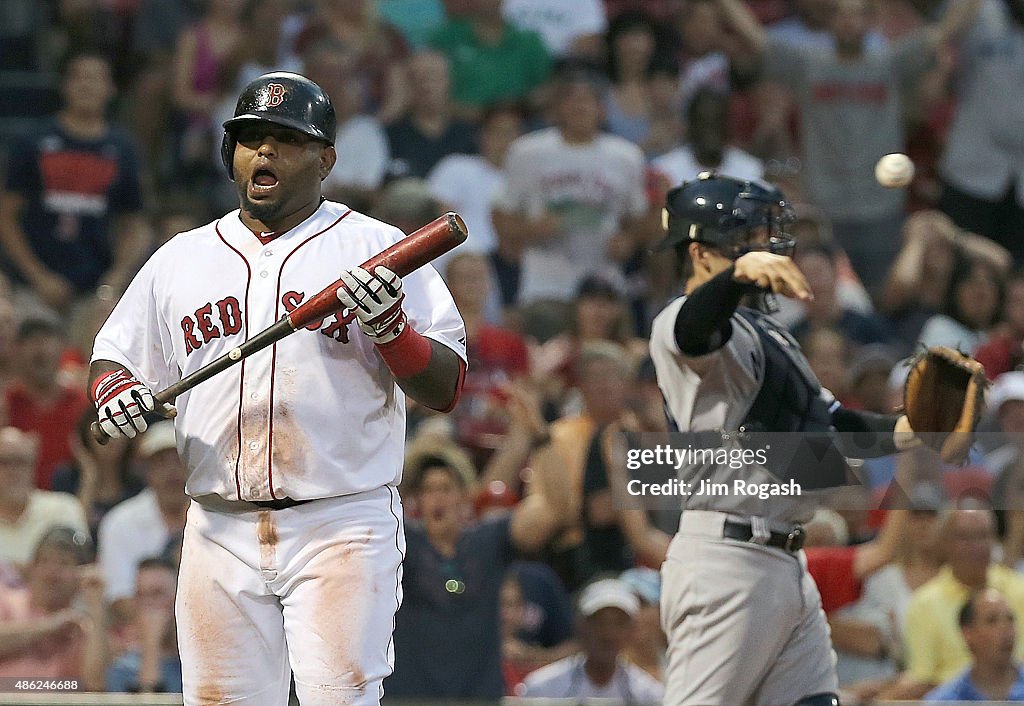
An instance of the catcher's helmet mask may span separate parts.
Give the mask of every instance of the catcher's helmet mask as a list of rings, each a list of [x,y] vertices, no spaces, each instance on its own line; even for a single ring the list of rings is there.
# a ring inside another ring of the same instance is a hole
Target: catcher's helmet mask
[[[270,123],[295,130],[329,145],[334,145],[337,126],[335,111],[329,97],[316,83],[301,75],[288,72],[272,72],[261,76],[249,83],[242,91],[237,102],[233,117],[223,124],[224,132],[221,148],[221,157],[230,179],[234,180],[233,163],[237,132],[243,126],[255,123]]]
[[[701,173],[696,180],[684,183],[668,192],[663,213],[663,225],[667,235],[654,247],[655,251],[688,242],[697,242],[714,247],[732,260],[748,252],[763,251],[792,256],[796,243],[793,237],[784,230],[787,225],[795,220],[795,214],[781,192],[775,186],[762,182],[737,179],[711,171]],[[767,239],[753,244],[748,240],[752,231],[767,230]]]

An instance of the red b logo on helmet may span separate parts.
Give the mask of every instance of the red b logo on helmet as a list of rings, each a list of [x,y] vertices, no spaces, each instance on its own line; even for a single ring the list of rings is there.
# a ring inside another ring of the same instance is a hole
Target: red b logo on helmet
[[[284,85],[277,83],[271,83],[267,85],[267,107],[275,107],[280,105],[283,101],[286,93],[286,89]]]

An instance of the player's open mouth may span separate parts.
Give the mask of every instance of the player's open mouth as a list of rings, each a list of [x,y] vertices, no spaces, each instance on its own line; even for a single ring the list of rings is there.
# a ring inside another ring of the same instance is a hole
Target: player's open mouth
[[[251,182],[251,189],[254,194],[266,194],[273,190],[278,185],[278,180],[275,174],[271,171],[267,169],[259,169],[253,175]]]

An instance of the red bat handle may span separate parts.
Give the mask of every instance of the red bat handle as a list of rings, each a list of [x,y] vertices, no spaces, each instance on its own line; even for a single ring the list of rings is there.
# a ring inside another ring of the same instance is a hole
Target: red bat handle
[[[377,266],[384,266],[403,277],[451,250],[466,240],[468,233],[463,219],[457,213],[449,212],[420,228],[395,244],[364,262],[361,267],[372,272]],[[338,279],[295,309],[287,317],[294,329],[298,329],[314,321],[320,320],[342,308],[335,291],[344,284]]]

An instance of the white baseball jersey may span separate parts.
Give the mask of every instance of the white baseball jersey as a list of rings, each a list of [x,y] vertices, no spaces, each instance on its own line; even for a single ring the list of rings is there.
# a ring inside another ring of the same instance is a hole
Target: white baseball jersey
[[[309,499],[358,493],[401,481],[405,430],[405,397],[382,359],[346,310],[314,323],[198,385],[176,400],[178,451],[189,472],[185,492],[194,497],[215,494],[229,500]],[[400,230],[327,200],[310,218],[265,244],[241,222],[237,210],[206,226],[177,235],[160,248],[141,269],[96,337],[92,360],[106,359],[123,365],[153,390],[162,389],[221,356],[278,320],[338,278],[342,271],[356,266],[404,237]],[[407,316],[414,330],[441,343],[466,359],[464,324],[443,281],[433,268],[427,265],[403,279]]]

